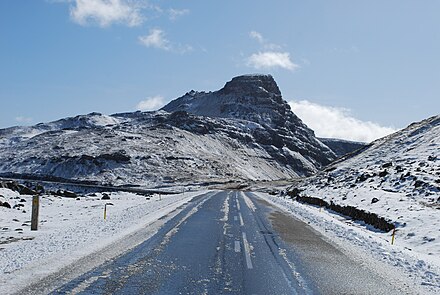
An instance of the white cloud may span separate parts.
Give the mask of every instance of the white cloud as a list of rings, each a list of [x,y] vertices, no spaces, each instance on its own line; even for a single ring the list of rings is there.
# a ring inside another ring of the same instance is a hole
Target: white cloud
[[[249,36],[253,39],[254,39],[260,43],[264,43],[265,41],[265,40],[262,35],[262,34],[256,31],[251,31],[249,34]]]
[[[159,29],[151,29],[149,33],[149,35],[144,36],[140,36],[139,39],[140,42],[147,47],[151,47],[160,49],[165,50],[167,51],[171,49],[170,41],[165,38],[165,34],[163,30]]]
[[[317,136],[320,137],[336,138],[364,142],[370,142],[374,140],[390,134],[396,131],[396,129],[391,127],[383,127],[376,123],[368,121],[362,121],[353,117],[348,109],[324,106],[310,102],[306,100],[299,101],[290,101],[289,104],[296,115],[302,119],[304,123],[314,130]]]
[[[171,43],[165,36],[165,32],[162,30],[157,28],[155,29],[150,29],[149,34],[144,36],[139,36],[138,38],[141,43],[145,46],[159,49],[167,51],[170,51],[182,54],[193,50],[192,46],[188,45],[176,44]]]
[[[294,70],[299,67],[297,64],[293,63],[288,52],[283,52],[281,46],[269,42],[264,38],[262,34],[256,31],[252,31],[248,34],[250,38],[256,40],[260,45],[262,51],[253,54],[246,59],[246,64],[251,67],[258,69],[283,68],[289,70]]]
[[[15,119],[15,121],[17,121],[19,123],[29,124],[30,123],[33,121],[33,118],[21,116],[17,116]]]
[[[188,9],[174,9],[172,8],[168,10],[168,12],[170,20],[174,20],[173,21],[179,18],[180,17],[190,13],[190,10]]]
[[[154,97],[149,97],[145,100],[139,102],[136,107],[137,110],[145,111],[149,111],[156,110],[165,105],[165,101],[164,97],[160,96],[152,96]]]
[[[102,27],[106,27],[114,23],[119,23],[131,26],[136,26],[141,24],[143,20],[140,10],[142,7],[141,2],[137,1],[119,0],[75,0],[75,4],[71,6],[70,13],[72,20],[81,25],[86,25],[95,23]]]
[[[261,69],[278,68],[276,67],[283,68],[289,70],[294,70],[299,67],[299,66],[291,61],[289,52],[281,52],[267,51],[265,52],[261,52],[252,54],[251,56],[247,58],[247,65],[256,69]]]
[[[282,48],[283,47],[277,44],[271,43],[267,40],[264,38],[262,34],[256,31],[252,31],[248,34],[250,38],[255,40],[266,50],[281,50]]]

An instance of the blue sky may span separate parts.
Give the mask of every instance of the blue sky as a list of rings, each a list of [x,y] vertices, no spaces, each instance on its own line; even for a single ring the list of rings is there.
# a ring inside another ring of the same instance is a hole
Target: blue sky
[[[320,136],[341,137],[358,140],[370,140],[417,121],[440,113],[440,16],[440,2],[436,0],[412,1],[360,1],[346,0],[300,1],[288,0],[266,1],[205,1],[79,0],[75,1],[51,0],[1,0],[0,5],[0,128],[16,125],[27,125],[95,111],[107,114],[144,109],[156,108],[190,90],[217,90],[234,76],[249,73],[271,73],[278,83],[285,100],[289,101],[294,111]]]

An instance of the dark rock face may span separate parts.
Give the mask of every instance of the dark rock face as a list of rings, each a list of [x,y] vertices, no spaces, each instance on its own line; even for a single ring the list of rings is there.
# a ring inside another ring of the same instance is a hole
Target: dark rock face
[[[240,93],[244,95],[253,96],[259,96],[266,97],[268,92],[279,98],[278,101],[281,102],[281,93],[276,83],[271,75],[246,75],[242,76],[234,77],[231,81],[226,83],[223,89],[222,88],[219,92],[226,95]]]
[[[258,144],[266,146],[268,152],[286,165],[293,165],[303,175],[311,174],[313,169],[307,168],[290,154],[286,154],[282,149],[286,148],[295,153],[299,153],[309,161],[318,169],[328,164],[336,158],[332,150],[323,144],[315,137],[314,132],[310,129],[292,112],[288,103],[282,99],[281,93],[273,77],[269,75],[246,75],[234,78],[218,91],[206,93],[192,91],[166,105],[163,110],[171,113],[176,112],[181,116],[182,111],[199,116],[217,117],[244,120],[258,124],[259,128],[251,128],[250,133]]]
[[[273,127],[286,127],[307,128],[313,135],[313,131],[309,129],[291,112],[290,107],[282,98],[280,91],[273,77],[269,75],[248,75],[234,78],[218,91],[212,92],[198,92],[192,91],[166,105],[163,109],[168,112],[183,111],[201,116],[241,119],[263,124],[269,125]]]
[[[354,152],[360,149],[365,148],[368,144],[360,142],[356,142],[344,140],[335,139],[331,138],[319,138],[319,140],[331,149],[338,157],[342,157],[346,155]]]

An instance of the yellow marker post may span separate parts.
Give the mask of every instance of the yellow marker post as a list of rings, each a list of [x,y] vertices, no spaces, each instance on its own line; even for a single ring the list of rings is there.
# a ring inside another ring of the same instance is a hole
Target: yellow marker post
[[[394,228],[392,234],[391,246],[392,244],[393,246],[395,238],[396,228]]]
[[[111,205],[112,207],[113,203],[106,203],[104,207],[104,220],[106,220],[107,210],[107,205]]]

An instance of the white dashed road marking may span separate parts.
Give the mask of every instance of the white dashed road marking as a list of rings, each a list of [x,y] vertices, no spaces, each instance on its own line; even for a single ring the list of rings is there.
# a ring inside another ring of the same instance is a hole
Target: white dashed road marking
[[[243,240],[244,250],[247,267],[249,269],[253,269],[253,267],[250,255],[250,247],[246,237],[246,233],[242,232]]]
[[[234,251],[237,253],[241,251],[240,246],[240,241],[235,241]]]

